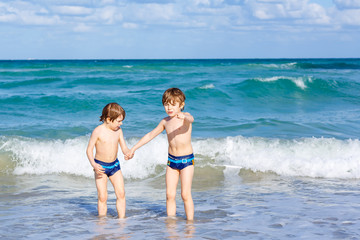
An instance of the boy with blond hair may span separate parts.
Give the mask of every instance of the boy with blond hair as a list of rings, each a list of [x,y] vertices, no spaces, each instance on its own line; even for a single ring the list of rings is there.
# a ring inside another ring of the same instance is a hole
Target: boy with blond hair
[[[125,117],[125,111],[118,103],[108,103],[103,109],[100,119],[103,123],[95,128],[92,133],[89,141],[86,153],[90,163],[94,170],[95,174],[95,179],[98,195],[98,212],[99,216],[106,216],[107,212],[107,179],[109,178],[113,186],[117,200],[116,201],[116,206],[119,218],[124,218],[125,214],[126,202],[125,197],[124,182],[119,160],[117,158],[119,144],[124,155],[128,153],[129,149],[126,145],[121,127],[123,121]],[[95,146],[96,150],[95,159],[93,152]]]
[[[176,190],[179,178],[181,182],[181,195],[184,205],[187,220],[193,220],[194,216],[194,206],[191,192],[192,182],[194,171],[194,159],[193,150],[191,142],[192,124],[194,120],[193,116],[187,112],[182,112],[185,105],[185,95],[179,88],[170,88],[165,91],[162,98],[163,105],[168,116],[161,120],[157,127],[142,137],[138,143],[132,148],[127,156],[129,159],[133,157],[136,150],[150,141],[166,129],[168,141],[168,159],[166,173],[166,200],[167,216],[176,216]]]

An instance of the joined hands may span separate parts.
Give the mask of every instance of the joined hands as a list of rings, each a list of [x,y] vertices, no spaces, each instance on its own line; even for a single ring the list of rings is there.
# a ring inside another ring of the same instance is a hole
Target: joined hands
[[[134,152],[136,152],[132,149],[128,150],[124,155],[124,158],[125,160],[129,160],[133,158],[134,156]]]

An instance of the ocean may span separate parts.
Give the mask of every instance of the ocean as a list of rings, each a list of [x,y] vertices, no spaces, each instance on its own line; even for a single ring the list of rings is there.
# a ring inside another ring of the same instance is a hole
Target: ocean
[[[187,60],[0,60],[0,239],[7,239],[265,239],[360,239],[360,59],[195,59]],[[132,160],[126,162],[120,152],[118,156],[124,177],[127,203],[127,219],[118,219],[115,206],[115,195],[111,184],[109,184],[108,216],[104,218],[97,218],[97,194],[92,170],[85,153],[91,132],[98,125],[102,109],[108,102],[117,102],[126,110],[126,116],[122,126],[127,145],[131,147],[145,134],[154,128],[166,114],[161,101],[163,92],[169,87],[177,87],[183,90],[186,96],[185,110],[194,116],[192,140],[195,157],[195,173],[193,183],[193,196],[195,207],[195,222],[186,221],[179,187],[177,197],[177,217],[171,218],[166,217],[165,186],[165,173],[167,157],[167,141],[165,132],[138,150]]]

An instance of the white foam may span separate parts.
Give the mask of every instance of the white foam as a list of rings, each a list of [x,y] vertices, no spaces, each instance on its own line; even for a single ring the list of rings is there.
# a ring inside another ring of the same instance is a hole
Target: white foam
[[[123,175],[127,178],[144,179],[155,173],[156,166],[160,166],[165,167],[167,160],[168,147],[167,143],[167,139],[165,134],[161,134],[150,142],[142,147],[136,151],[134,156],[132,160],[126,161],[122,161]],[[127,144],[129,148],[136,144],[139,139],[130,139]],[[119,156],[119,159],[122,158],[122,156]]]
[[[326,178],[360,178],[360,140],[339,140],[332,138],[308,138],[293,140],[288,140],[257,138],[246,138],[239,136],[237,137],[229,137],[225,139],[207,139],[195,142],[196,152],[203,155],[209,155],[219,163],[226,165],[238,166],[240,168],[249,169],[253,171],[268,172],[274,172],[280,175],[293,176],[323,177]]]
[[[16,162],[16,166],[13,173],[19,175],[26,174],[58,174],[62,173],[78,175],[88,177],[93,177],[93,171],[87,158],[86,153],[86,147],[90,136],[85,136],[63,141],[61,140],[38,140],[26,138],[17,138],[5,139],[4,137],[0,138],[0,151],[11,152],[12,158]],[[118,157],[121,163],[124,177],[131,178],[145,178],[154,173],[157,165],[162,165],[166,164],[167,158],[167,141],[165,135],[161,135],[137,151],[133,159],[129,161],[125,161],[122,153],[119,147],[119,152]],[[134,145],[138,139],[129,139],[126,144],[130,147]]]
[[[312,81],[312,77],[297,77],[279,76],[273,76],[275,77],[261,78],[255,78],[255,80],[262,82],[272,82],[277,81],[282,79],[286,80],[290,80],[292,82],[298,87],[304,90],[304,89],[308,88],[307,87],[306,83],[311,83]]]
[[[63,173],[88,176],[92,176],[93,174],[88,161],[84,161],[87,159],[85,154],[88,137],[81,137],[76,139],[70,139],[65,141],[57,140],[39,140],[24,138],[12,138],[8,140],[3,144],[2,148],[6,151],[12,152],[13,159],[16,161],[16,166],[14,170],[14,174],[22,175],[23,174],[44,174]]]
[[[292,63],[275,64],[274,63],[270,64],[259,64],[263,67],[270,68],[285,69],[289,69],[294,68],[294,65],[295,67],[297,63],[295,62],[290,62]]]
[[[282,139],[254,138],[238,137],[193,139],[193,144],[197,165],[225,166],[231,176],[232,172],[231,167],[235,168],[234,173],[239,171],[235,169],[246,169],[263,172],[273,172],[280,175],[291,176],[304,176],[311,177],[360,179],[360,143],[359,139],[351,140],[340,140],[332,138],[310,138],[286,140]],[[15,163],[14,174],[72,174],[89,177],[93,177],[93,172],[85,153],[89,136],[85,136],[67,140],[38,140],[26,138],[10,138],[0,137],[0,152],[10,152],[12,159]],[[167,158],[167,142],[166,135],[162,134],[138,150],[132,160],[124,161],[121,151],[119,157],[124,178],[133,178],[144,179],[154,175],[157,167],[165,169]],[[139,139],[135,138],[126,140],[129,147],[133,146]]]
[[[199,87],[199,89],[214,89],[215,88],[214,84],[209,84]]]

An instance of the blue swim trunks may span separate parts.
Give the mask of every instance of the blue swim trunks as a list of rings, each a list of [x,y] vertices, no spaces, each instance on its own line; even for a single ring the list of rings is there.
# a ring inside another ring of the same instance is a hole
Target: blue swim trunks
[[[188,166],[194,165],[194,155],[193,153],[188,155],[182,156],[174,156],[170,154],[168,154],[168,160],[167,165],[172,168],[177,170],[181,170]]]
[[[117,159],[113,162],[109,163],[100,161],[96,159],[94,159],[96,163],[100,164],[104,169],[105,170],[105,174],[109,177],[115,174],[115,173],[121,169],[120,166],[119,160]]]

